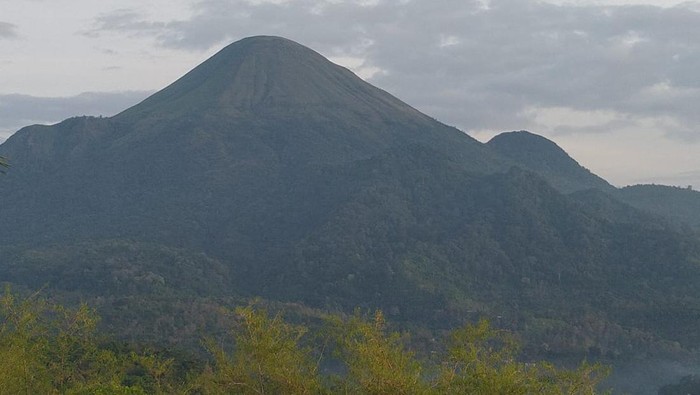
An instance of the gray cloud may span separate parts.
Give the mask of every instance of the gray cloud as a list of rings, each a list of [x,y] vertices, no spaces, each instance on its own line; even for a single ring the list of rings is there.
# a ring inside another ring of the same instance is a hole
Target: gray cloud
[[[0,21],[0,39],[13,38],[17,36],[16,30],[16,26],[13,24],[5,22]]]
[[[629,6],[624,7],[555,5],[535,1],[513,0],[491,0],[485,8],[484,2],[457,0],[434,2],[393,0],[329,2],[322,0],[301,0],[288,2],[204,0],[195,5],[191,19],[159,23],[148,22],[132,11],[119,11],[99,17],[94,32],[110,32],[151,35],[162,46],[187,50],[203,50],[255,34],[273,34],[286,36],[318,50],[328,56],[348,56],[364,59],[363,66],[381,70],[369,80],[440,120],[467,129],[518,129],[538,126],[523,110],[534,107],[568,107],[581,111],[610,110],[632,118],[636,116],[673,118],[679,131],[668,130],[670,136],[689,140],[700,139],[700,134],[694,128],[700,121],[700,113],[695,108],[700,99],[700,81],[697,77],[700,57],[700,13],[694,2],[675,7]],[[569,127],[568,132],[587,132],[587,127],[576,131]]]
[[[13,94],[7,95],[0,95],[0,142],[22,127],[32,124],[40,123],[51,124],[73,116],[84,115],[97,115],[111,116],[143,100],[150,92],[137,92],[85,93],[70,97],[58,97],[52,98]]]
[[[153,35],[166,30],[166,23],[147,21],[142,18],[140,14],[133,10],[127,9],[119,9],[108,13],[101,14],[95,20],[92,28],[82,33],[89,37],[98,37],[101,33],[111,31],[117,31],[130,33],[139,36]]]
[[[615,119],[601,124],[585,126],[567,125],[562,125],[554,130],[554,135],[568,135],[586,133],[605,133],[628,127],[630,124],[630,120],[624,119]]]

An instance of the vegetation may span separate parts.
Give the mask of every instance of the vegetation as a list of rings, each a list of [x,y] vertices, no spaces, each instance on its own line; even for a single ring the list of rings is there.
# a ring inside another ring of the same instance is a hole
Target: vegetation
[[[9,166],[7,159],[1,156],[0,157],[0,173],[4,173],[5,171]]]
[[[236,321],[226,342],[206,341],[210,357],[195,364],[185,357],[116,345],[99,336],[96,330],[97,316],[86,304],[72,310],[50,303],[35,295],[21,300],[7,290],[0,300],[0,394],[40,393],[93,394],[159,394],[168,393],[201,394],[237,393],[246,394],[313,394],[336,393],[379,394],[445,394],[450,393],[511,394],[593,394],[607,370],[601,366],[584,364],[576,370],[558,369],[547,363],[523,363],[516,360],[517,344],[509,334],[492,329],[484,320],[473,326],[469,325],[453,333],[448,347],[438,360],[428,361],[420,359],[404,347],[401,334],[387,332],[383,315],[379,311],[368,321],[359,312],[349,318],[329,317],[326,331],[313,337],[306,326],[286,322],[280,314],[271,316],[253,304],[235,310]],[[339,367],[328,373],[322,371],[322,366],[330,362]]]

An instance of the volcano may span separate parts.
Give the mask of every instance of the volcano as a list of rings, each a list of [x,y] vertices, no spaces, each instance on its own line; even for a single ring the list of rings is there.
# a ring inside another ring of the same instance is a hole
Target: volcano
[[[566,194],[582,188],[598,188],[602,194],[614,187],[582,168],[552,143],[530,134],[507,135],[483,145],[465,133],[440,123],[329,61],[311,49],[281,37],[252,37],[233,43],[157,94],[111,118],[74,117],[52,126],[24,127],[0,146],[0,155],[12,160],[12,169],[0,179],[0,278],[30,288],[48,285],[50,288],[104,297],[107,290],[138,289],[134,284],[148,280],[159,286],[176,283],[177,294],[261,296],[278,301],[302,303],[319,309],[383,308],[395,320],[447,327],[474,314],[509,317],[509,325],[533,328],[535,343],[549,332],[532,323],[551,323],[554,319],[573,333],[605,337],[609,348],[624,348],[625,341],[654,338],[700,344],[700,339],[690,339],[694,321],[649,320],[638,300],[654,300],[654,309],[687,318],[685,311],[665,309],[680,299],[700,301],[700,272],[694,262],[700,255],[696,237],[614,200],[611,196],[582,199]],[[576,326],[581,311],[591,311],[610,327],[603,332],[593,333],[599,326]],[[131,280],[131,289],[121,279],[135,270],[149,269]],[[578,345],[559,344],[559,352],[581,351]],[[136,264],[156,256],[158,264]]]

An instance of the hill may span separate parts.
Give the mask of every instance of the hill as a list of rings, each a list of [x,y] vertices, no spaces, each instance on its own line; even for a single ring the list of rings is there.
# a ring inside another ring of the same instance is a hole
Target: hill
[[[600,198],[608,201],[608,209],[616,205],[618,213],[624,211],[629,214],[629,210],[621,206],[628,205],[660,219],[700,230],[700,193],[684,188],[659,185],[635,185],[618,189],[580,165],[555,143],[541,136],[526,131],[505,132],[496,136],[487,143],[489,147],[511,160],[518,166],[536,173],[544,178],[553,186],[563,193],[582,192],[588,190],[597,190],[609,196]],[[588,192],[588,198],[592,198],[595,192]],[[600,199],[597,203],[590,202],[600,207]],[[579,194],[580,198],[587,194]]]
[[[700,229],[700,193],[688,188],[684,188],[660,185],[634,185],[620,189],[617,195],[619,199],[633,206],[669,219],[677,223],[689,225],[696,229]]]
[[[527,131],[514,131],[499,134],[488,141],[487,145],[499,153],[511,159],[520,166],[530,170],[540,175],[546,179],[555,187],[565,193],[594,188],[604,191],[611,191],[615,189],[609,183],[583,167],[552,141]]]

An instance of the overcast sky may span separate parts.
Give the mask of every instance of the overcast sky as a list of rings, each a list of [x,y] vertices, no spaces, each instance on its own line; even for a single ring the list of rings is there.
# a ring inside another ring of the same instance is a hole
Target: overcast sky
[[[281,35],[307,45],[431,116],[458,127],[483,142],[501,131],[526,129],[552,139],[585,166],[618,186],[650,182],[700,186],[700,2],[597,0],[203,0],[158,0],[146,2],[133,0],[0,0],[0,142],[22,126],[34,123],[53,123],[73,115],[112,115],[159,90],[231,42],[251,35]]]

